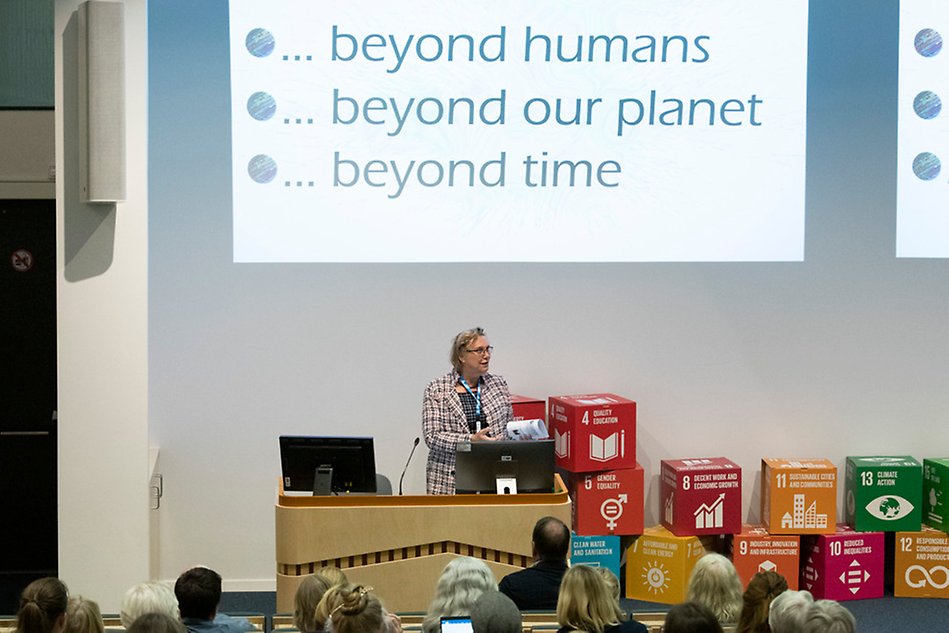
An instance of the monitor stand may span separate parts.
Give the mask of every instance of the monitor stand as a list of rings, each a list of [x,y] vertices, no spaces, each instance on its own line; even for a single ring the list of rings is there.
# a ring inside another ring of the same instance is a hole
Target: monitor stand
[[[313,486],[313,496],[329,496],[332,492],[332,480],[333,468],[329,465],[321,465],[316,467],[314,475]]]

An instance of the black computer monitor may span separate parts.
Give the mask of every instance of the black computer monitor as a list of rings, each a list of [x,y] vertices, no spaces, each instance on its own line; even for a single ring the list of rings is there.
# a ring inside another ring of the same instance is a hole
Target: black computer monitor
[[[376,493],[376,476],[373,437],[339,437],[279,436],[284,492],[322,494],[355,493]]]
[[[497,478],[515,478],[518,493],[549,493],[553,492],[554,468],[554,440],[533,440],[527,441],[499,440],[498,441],[460,442],[456,447],[455,486],[457,494],[498,494]]]

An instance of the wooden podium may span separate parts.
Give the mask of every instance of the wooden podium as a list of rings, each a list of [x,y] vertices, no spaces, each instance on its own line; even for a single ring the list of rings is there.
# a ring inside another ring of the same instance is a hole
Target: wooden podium
[[[434,594],[436,581],[447,563],[460,555],[484,559],[498,579],[531,564],[531,534],[536,520],[544,516],[555,516],[570,525],[570,498],[559,475],[555,475],[555,492],[547,494],[426,496],[286,496],[280,486],[275,511],[277,612],[292,613],[295,592],[303,578],[325,566],[335,566],[342,569],[351,582],[372,585],[388,610],[395,612],[426,611]]]

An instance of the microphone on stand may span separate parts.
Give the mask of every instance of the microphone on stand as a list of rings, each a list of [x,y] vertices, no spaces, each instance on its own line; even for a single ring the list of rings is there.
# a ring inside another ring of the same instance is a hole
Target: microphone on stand
[[[403,494],[403,483],[404,477],[406,473],[410,462],[414,454],[414,452],[420,441],[420,437],[416,437],[413,444],[411,451],[401,475],[399,483],[399,495],[402,496]]]

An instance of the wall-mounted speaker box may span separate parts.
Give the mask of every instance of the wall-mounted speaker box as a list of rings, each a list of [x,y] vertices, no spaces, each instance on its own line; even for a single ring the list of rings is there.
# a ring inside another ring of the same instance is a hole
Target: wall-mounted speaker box
[[[124,34],[124,7],[122,3],[91,0],[80,4],[78,11],[78,66],[79,70],[78,93],[79,99],[80,191],[83,202],[102,203],[121,201],[126,197],[125,89]]]

